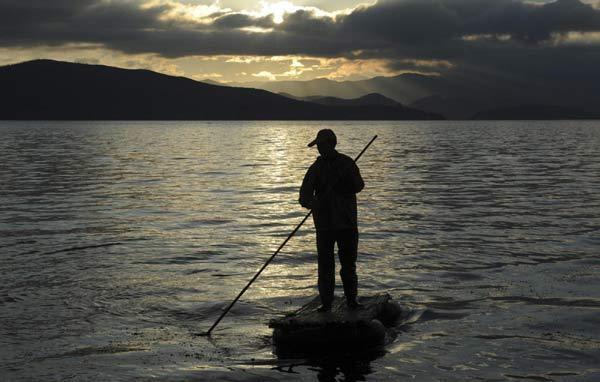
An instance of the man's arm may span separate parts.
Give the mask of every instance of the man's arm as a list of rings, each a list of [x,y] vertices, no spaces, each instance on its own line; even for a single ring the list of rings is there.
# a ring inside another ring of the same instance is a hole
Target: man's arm
[[[300,188],[299,203],[304,207],[311,210],[314,206],[314,197],[316,178],[315,167],[315,163],[309,167],[309,168],[304,177],[302,184]]]
[[[342,171],[338,182],[334,186],[335,191],[340,194],[355,194],[360,192],[364,187],[364,182],[360,173],[359,169],[354,161],[349,161],[346,166]]]
[[[359,169],[355,162],[353,166],[352,177],[352,181],[354,189],[354,193],[358,193],[363,190],[365,185],[359,170]]]

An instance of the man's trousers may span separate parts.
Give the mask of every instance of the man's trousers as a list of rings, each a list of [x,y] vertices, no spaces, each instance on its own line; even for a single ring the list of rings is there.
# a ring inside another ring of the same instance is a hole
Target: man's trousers
[[[354,229],[334,230],[317,230],[318,272],[318,287],[321,301],[324,306],[331,306],[334,298],[335,278],[335,265],[334,246],[337,242],[339,259],[341,265],[340,274],[343,284],[345,297],[348,302],[356,301],[357,293],[357,278],[356,267],[358,240],[358,231],[355,227]]]

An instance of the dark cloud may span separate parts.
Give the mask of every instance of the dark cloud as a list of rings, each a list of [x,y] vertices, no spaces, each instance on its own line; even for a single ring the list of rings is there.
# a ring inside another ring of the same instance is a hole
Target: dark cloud
[[[380,2],[378,5],[357,10],[341,20],[341,29],[343,34],[363,41],[368,38],[377,41],[384,40],[390,45],[421,45],[438,47],[447,42],[471,35],[508,35],[515,41],[538,43],[549,40],[553,33],[564,33],[572,31],[600,31],[600,12],[592,7],[577,0],[560,0],[542,5],[535,5],[514,0],[401,0]]]
[[[0,0],[0,45],[7,46],[32,46],[57,45],[71,43],[96,43],[110,46],[115,39],[123,37],[127,38],[136,37],[142,44],[144,39],[144,31],[160,28],[164,30],[168,25],[158,19],[168,9],[167,5],[141,9],[138,3],[129,1],[123,2],[106,2],[99,0],[54,0],[50,1],[36,0],[29,1],[7,0]]]
[[[382,2],[373,7],[367,7],[359,9],[340,20],[342,34],[357,39],[373,41],[384,41],[388,44],[419,44],[429,41],[441,41],[453,36],[460,28],[461,21],[455,11],[447,4],[455,1],[412,0],[412,1]]]
[[[286,16],[282,23],[277,26],[277,30],[284,32],[298,34],[313,36],[318,36],[325,39],[331,34],[339,35],[339,25],[331,17],[318,17],[312,12],[304,10],[299,10]]]
[[[137,1],[63,0],[0,0],[0,44],[4,46],[31,46],[74,42],[97,43],[126,52],[150,52],[169,57],[197,54],[300,54],[332,56],[348,55],[359,50],[381,58],[429,58],[433,59],[454,58],[465,53],[475,43],[462,40],[465,35],[506,35],[511,37],[513,44],[522,43],[539,44],[550,39],[553,34],[574,31],[600,31],[600,11],[577,0],[560,0],[540,6],[513,0],[414,0],[382,1],[373,6],[359,8],[348,15],[336,18],[318,17],[310,11],[302,10],[287,15],[282,23],[275,24],[272,17],[254,17],[240,12],[218,15],[212,24],[170,21],[160,17],[170,10],[170,5],[143,7]],[[274,28],[270,33],[251,33],[240,29],[249,27]]]
[[[220,28],[231,29],[253,27],[255,27],[267,29],[272,28],[275,24],[273,20],[273,15],[257,18],[245,14],[239,13],[231,13],[218,17],[213,23],[213,25]]]

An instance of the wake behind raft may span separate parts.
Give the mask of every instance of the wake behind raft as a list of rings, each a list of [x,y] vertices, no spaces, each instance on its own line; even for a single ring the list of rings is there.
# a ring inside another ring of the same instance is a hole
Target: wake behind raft
[[[318,296],[301,308],[282,317],[270,320],[269,327],[273,328],[273,343],[280,352],[298,352],[330,349],[334,347],[344,349],[368,349],[381,347],[391,342],[395,336],[394,326],[402,317],[402,310],[398,304],[393,302],[389,294],[380,294],[360,298],[360,302],[364,307],[354,310],[348,310],[345,301],[342,297],[336,297],[334,301],[330,312],[317,312],[320,305],[320,300]]]

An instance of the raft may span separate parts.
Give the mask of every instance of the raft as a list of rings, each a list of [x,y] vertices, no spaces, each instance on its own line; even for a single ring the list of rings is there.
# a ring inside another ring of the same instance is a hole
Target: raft
[[[334,301],[330,312],[318,312],[317,310],[320,305],[320,300],[318,296],[299,309],[282,317],[269,320],[269,327],[273,329],[273,345],[280,350],[308,351],[323,350],[334,348],[341,348],[345,349],[356,348],[364,349],[381,347],[390,341],[395,334],[392,329],[401,317],[402,311],[399,305],[393,302],[388,293],[358,298],[363,307],[355,310],[348,310],[344,297],[336,297]]]

